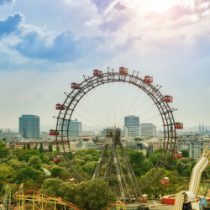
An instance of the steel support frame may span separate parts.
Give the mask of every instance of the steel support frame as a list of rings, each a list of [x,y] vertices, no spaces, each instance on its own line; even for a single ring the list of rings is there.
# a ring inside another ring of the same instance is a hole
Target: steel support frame
[[[123,146],[122,146],[121,142],[118,142],[118,144],[115,144],[113,139],[111,139],[111,144],[109,140],[106,140],[103,150],[99,159],[93,175],[92,180],[96,179],[97,178],[103,178],[108,181],[110,174],[111,176],[113,166],[114,166],[118,184],[121,196],[120,199],[126,201],[124,200],[130,199],[133,194],[138,200],[138,196],[139,194],[138,192],[136,178],[133,171],[126,153]],[[122,169],[122,164],[124,164],[124,168],[126,165],[126,171]],[[108,158],[108,162],[106,157],[107,153],[111,153],[110,154]],[[101,170],[102,169],[105,164],[105,168],[103,174]],[[125,161],[121,162],[118,158],[121,158]],[[119,150],[117,153],[117,148],[119,148]]]
[[[112,68],[112,71],[109,70],[100,77],[96,77],[92,76],[84,79],[80,84],[81,89],[73,89],[68,95],[65,92],[66,98],[62,104],[67,108],[64,110],[60,110],[57,119],[56,128],[59,132],[59,134],[56,138],[57,145],[62,145],[64,153],[66,152],[64,144],[68,140],[69,151],[70,149],[69,128],[69,124],[73,114],[78,104],[83,98],[87,94],[92,90],[104,84],[112,83],[117,82],[121,82],[128,83],[135,86],[147,94],[154,103],[158,110],[162,121],[164,135],[163,140],[163,145],[162,149],[165,151],[161,160],[157,163],[157,167],[165,165],[167,162],[167,158],[175,152],[176,140],[177,138],[174,118],[173,113],[176,109],[171,108],[170,105],[162,100],[164,96],[159,90],[161,86],[155,86],[152,84],[146,84],[142,78],[138,76],[138,71],[137,75],[129,74],[125,76],[120,75],[119,72],[115,72]],[[143,182],[141,188],[145,187],[153,181],[156,178],[154,174],[153,176],[145,178],[145,182]],[[65,126],[68,128],[64,130]],[[66,125],[66,121],[68,124]]]

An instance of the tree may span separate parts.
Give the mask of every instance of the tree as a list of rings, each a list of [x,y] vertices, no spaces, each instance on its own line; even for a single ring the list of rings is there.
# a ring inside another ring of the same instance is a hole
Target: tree
[[[64,169],[58,166],[54,166],[51,170],[51,173],[52,177],[60,177],[63,172]]]
[[[75,203],[76,188],[75,186],[77,185],[69,184],[65,186],[64,185],[65,191],[64,196],[64,200],[74,203]]]
[[[144,140],[142,137],[137,137],[133,139],[135,140],[133,141],[140,142]]]
[[[59,152],[60,152],[60,149],[57,143],[56,147],[56,151]]]
[[[29,165],[34,168],[37,169],[41,169],[41,166],[42,162],[40,158],[36,156],[32,156],[29,160]]]
[[[91,176],[93,173],[97,163],[96,161],[89,161],[85,163],[83,167],[84,172],[85,172],[89,175]]]
[[[51,143],[48,145],[48,148],[49,152],[53,152],[53,147]]]
[[[68,152],[67,154],[66,152],[66,157],[68,160],[72,160],[73,158],[73,153],[72,152]]]
[[[163,154],[162,151],[156,150],[158,151],[154,151],[154,152],[150,154],[149,159],[150,162],[154,165],[156,165],[161,159]]]
[[[146,173],[152,166],[151,162],[149,162],[143,154],[142,152],[131,150],[129,150],[128,153],[128,155],[131,165],[136,176],[140,176]]]
[[[189,177],[191,175],[192,169],[195,163],[195,161],[191,159],[187,158],[181,158],[183,159],[178,159],[177,162],[177,170],[178,174],[182,176]]]
[[[52,196],[56,196],[63,197],[65,196],[65,191],[67,187],[67,184],[60,179],[58,178],[47,178],[49,179],[45,179],[42,185],[41,189],[42,193]]]
[[[22,162],[17,160],[18,159],[11,159],[8,163],[13,169],[18,170],[24,167],[25,167],[26,164]]]
[[[35,181],[39,180],[38,179],[41,175],[42,174],[41,171],[39,171],[29,166],[27,166],[19,170],[18,171],[15,179],[17,183],[23,183],[30,180]]]
[[[64,179],[68,177],[68,173],[65,168],[57,166],[55,166],[51,169],[51,173],[52,177],[58,177],[62,179]]]
[[[108,185],[109,184],[104,181],[99,179],[97,180],[95,180],[83,182],[81,183],[76,186],[76,190],[75,203],[80,207],[85,210],[95,210],[102,209],[107,206],[115,200],[115,197],[113,193],[110,189]]]
[[[7,157],[9,153],[9,149],[5,147],[7,146],[6,145],[5,142],[1,141],[0,142],[0,158],[6,158]]]
[[[57,197],[61,197],[65,200],[69,202],[75,203],[76,189],[76,185],[68,184],[61,180],[57,178],[47,178],[49,179],[45,179],[43,183],[41,188],[41,192],[48,195]]]
[[[85,162],[88,161],[98,161],[98,159],[100,155],[99,156],[99,151],[98,151],[94,149],[89,149],[85,150],[82,150],[78,151],[74,154],[74,158],[78,159],[77,158],[84,160]]]
[[[39,150],[40,153],[43,153],[44,152],[44,148],[43,143],[40,143]]]
[[[202,193],[204,197],[206,197],[209,191],[210,187],[210,167],[207,167],[203,172],[201,180],[201,193]]]
[[[9,182],[13,179],[14,171],[9,165],[2,163],[4,164],[0,164],[0,182]]]
[[[142,176],[141,177],[138,181],[141,187],[142,183],[144,183],[145,179],[147,179],[147,177],[155,176],[155,178],[152,183],[152,184],[147,187],[148,188],[143,189],[143,193],[144,193],[148,194],[149,198],[151,198],[156,199],[160,197],[163,192],[162,192],[163,190],[161,185],[160,184],[159,180],[163,177],[164,171],[162,168],[153,168],[144,175]]]
[[[6,143],[7,139],[6,138],[2,138],[1,140]]]
[[[31,149],[30,143],[27,143],[27,149]]]
[[[182,150],[181,152],[183,157],[184,157],[188,158],[189,156],[189,151],[187,150]]]
[[[16,155],[19,161],[24,161],[28,162],[31,156],[38,156],[40,155],[39,151],[32,149],[29,149],[25,150],[15,150],[14,152]]]

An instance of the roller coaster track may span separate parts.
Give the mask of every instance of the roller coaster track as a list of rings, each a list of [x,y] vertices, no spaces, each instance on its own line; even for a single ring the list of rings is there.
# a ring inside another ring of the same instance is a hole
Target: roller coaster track
[[[192,202],[197,194],[200,182],[203,171],[208,167],[210,158],[210,151],[208,150],[204,150],[202,155],[198,161],[197,162],[192,171],[191,176],[189,187],[188,191],[183,191],[179,192],[176,196],[176,200],[174,208],[174,210],[182,210],[183,206],[183,203],[186,202],[184,198],[184,195],[188,196],[186,198],[188,202]]]
[[[73,204],[68,202],[63,201],[60,197],[56,198],[51,197],[43,194],[36,191],[31,190],[26,192],[20,191],[16,192],[13,196],[14,199],[18,201],[18,205],[15,208],[15,210],[57,210],[59,205],[59,207],[63,207],[64,210],[78,210],[80,209]]]

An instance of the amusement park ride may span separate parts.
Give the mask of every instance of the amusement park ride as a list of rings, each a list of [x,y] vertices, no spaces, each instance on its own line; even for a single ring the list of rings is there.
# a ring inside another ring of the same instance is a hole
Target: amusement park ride
[[[56,116],[57,121],[55,129],[50,130],[49,134],[55,137],[58,146],[65,153],[71,151],[70,145],[69,130],[70,122],[79,102],[90,92],[97,87],[110,83],[127,83],[136,87],[141,91],[145,92],[150,99],[154,102],[159,112],[162,121],[164,137],[163,135],[162,149],[165,151],[156,166],[162,166],[167,164],[168,157],[175,154],[176,142],[177,135],[175,130],[183,128],[183,124],[174,120],[173,113],[176,109],[170,107],[170,105],[173,101],[173,97],[169,95],[163,95],[160,91],[161,85],[153,85],[153,77],[148,75],[144,76],[143,78],[139,77],[139,72],[133,71],[131,75],[126,67],[119,67],[118,71],[108,68],[106,72],[97,69],[93,70],[92,76],[84,76],[84,79],[81,83],[71,82],[71,91],[67,94],[65,92],[66,98],[62,104],[58,103],[55,108],[59,111],[57,118]],[[128,200],[137,199],[140,194],[142,189],[146,187],[154,181],[160,172],[156,169],[156,173],[149,175],[139,184],[136,183],[136,179],[123,146],[120,139],[120,130],[117,128],[108,128],[106,138],[104,141],[104,146],[100,157],[92,178],[93,179],[101,177],[113,184],[111,178],[115,173],[115,183],[118,182],[118,198],[121,200]],[[66,147],[66,142],[68,142],[68,147]]]
[[[65,210],[80,210],[74,204],[65,202],[60,198],[54,198],[43,194],[36,191],[30,190],[31,191],[22,192],[24,191],[19,191],[13,195],[14,199],[18,201],[18,205],[13,209],[16,210],[30,210],[28,209],[35,210],[54,210],[61,209],[61,208]]]
[[[108,68],[108,72],[103,72],[97,69],[93,70],[93,76],[84,77],[84,79],[81,83],[71,82],[71,90],[69,94],[65,93],[66,98],[62,104],[57,103],[55,108],[59,111],[57,118],[56,129],[52,129],[49,133],[51,136],[55,136],[58,146],[62,147],[63,151],[67,152],[71,150],[69,143],[69,148],[64,147],[64,142],[70,141],[69,134],[69,125],[73,114],[79,102],[90,92],[94,89],[104,84],[121,82],[122,83],[127,83],[137,87],[141,91],[145,92],[149,97],[155,104],[158,110],[161,117],[164,133],[163,149],[167,150],[170,153],[175,151],[176,137],[176,129],[182,129],[184,124],[174,121],[173,113],[176,109],[170,107],[169,104],[173,102],[173,97],[169,95],[163,95],[160,91],[161,85],[153,85],[153,77],[147,75],[143,78],[139,77],[139,72],[135,71],[131,74],[129,74],[128,69],[124,67],[120,67],[118,72]]]

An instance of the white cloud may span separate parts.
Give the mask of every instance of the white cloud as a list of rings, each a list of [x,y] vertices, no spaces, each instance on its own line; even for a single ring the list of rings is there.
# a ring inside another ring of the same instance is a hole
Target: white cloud
[[[208,20],[197,21],[191,17],[195,15],[190,8],[176,6],[161,14],[146,16],[130,7],[125,1],[108,2],[103,4],[97,1],[93,4],[88,1],[75,1],[69,0],[52,2],[51,0],[41,1],[32,0],[28,1],[17,1],[13,8],[9,11],[16,15],[18,10],[25,16],[25,20],[19,16],[10,15],[15,20],[12,27],[8,28],[0,42],[0,96],[3,100],[0,112],[1,118],[0,127],[17,127],[17,118],[22,114],[33,113],[41,116],[43,124],[50,124],[54,113],[54,103],[64,100],[63,93],[68,87],[70,81],[80,81],[83,74],[89,74],[92,68],[98,68],[126,66],[140,71],[141,76],[148,74],[154,75],[156,83],[160,83],[165,87],[164,91],[173,94],[176,99],[176,106],[180,111],[180,120],[191,122],[196,124],[199,116],[207,119],[208,115],[204,116],[203,112],[208,110],[199,103],[204,103],[209,106],[209,90],[205,91],[209,81],[209,55],[210,47],[209,36],[210,26]],[[5,22],[8,16],[0,20]],[[195,117],[189,114],[196,113]],[[199,80],[199,83],[191,82]]]

